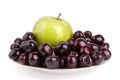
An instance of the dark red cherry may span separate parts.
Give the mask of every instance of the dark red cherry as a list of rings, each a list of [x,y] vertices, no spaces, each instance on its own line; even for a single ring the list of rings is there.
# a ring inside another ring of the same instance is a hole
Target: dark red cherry
[[[87,37],[91,38],[92,36],[92,35],[91,31],[85,31],[84,33],[85,37]]]
[[[20,45],[21,50],[23,50],[25,52],[31,52],[32,50],[31,46],[30,48],[30,43],[27,41],[23,41]]]
[[[28,40],[29,43],[32,49],[32,51],[37,51],[38,49],[37,42],[33,40]]]
[[[97,44],[91,43],[90,46],[92,51],[94,51],[99,50],[99,46]]]
[[[102,54],[98,51],[94,51],[91,55],[93,59],[93,63],[94,65],[98,65],[102,63],[104,61],[104,57],[103,54]]]
[[[55,54],[59,56],[65,56],[69,54],[70,47],[68,43],[62,43],[58,44],[55,48]]]
[[[76,68],[78,64],[78,57],[76,57],[76,53],[75,55],[71,55],[73,56],[69,55],[67,57],[67,68]]]
[[[79,48],[79,49],[87,45],[87,41],[86,43],[85,39],[81,38],[77,38],[79,39],[76,39],[74,43],[74,47]]]
[[[101,45],[101,49],[106,48],[104,49],[109,49],[109,44],[108,43],[104,43]]]
[[[102,54],[104,55],[105,59],[106,60],[110,59],[111,55],[111,53],[107,48],[106,50],[105,48],[101,50]]]
[[[28,52],[34,51],[38,49],[37,44],[34,40],[29,40],[27,41],[23,41],[20,45],[20,47],[23,51]]]
[[[78,54],[76,51],[70,51],[69,56],[74,56],[78,58],[79,55]]]
[[[99,45],[101,45],[104,41],[104,37],[101,35],[99,34],[92,37],[93,44],[94,43],[95,43]]]
[[[93,65],[93,62],[91,56],[87,54],[82,54],[79,58],[79,67],[88,67]]]
[[[15,48],[16,49],[12,49],[9,54],[9,58],[15,61],[18,61],[18,59],[21,53],[19,49]]]
[[[91,52],[91,48],[89,46],[85,46],[81,48],[80,49],[80,54],[84,54],[85,53],[86,54],[90,54]]]
[[[14,43],[10,46],[10,50],[11,49],[19,48],[19,44],[15,43]]]
[[[84,37],[84,35],[82,31],[76,31],[73,35],[74,40],[75,39],[79,38]]]
[[[28,61],[31,66],[41,66],[42,64],[42,57],[41,57],[39,52],[33,52],[29,53],[28,57]]]
[[[23,41],[24,40],[20,38],[16,38],[14,41],[14,43],[21,44]]]
[[[47,43],[45,43],[41,45],[38,47],[38,50],[43,57],[45,57],[49,55],[52,55],[53,53],[53,48]]]
[[[33,33],[31,32],[26,32],[23,37],[23,40],[34,40],[35,38]]]
[[[60,67],[59,64],[59,57],[55,55],[49,55],[51,56],[47,56],[45,59],[45,63],[46,67],[52,69],[56,69]]]
[[[22,53],[19,57],[18,61],[19,63],[24,65],[28,65],[28,54],[24,53]]]

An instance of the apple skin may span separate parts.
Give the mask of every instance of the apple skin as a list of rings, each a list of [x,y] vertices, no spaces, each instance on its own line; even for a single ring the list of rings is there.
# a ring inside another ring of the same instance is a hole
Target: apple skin
[[[72,37],[72,33],[73,34],[71,25],[66,21],[60,18],[58,19],[54,17],[48,16],[47,16],[40,18],[35,24],[33,29],[33,33],[35,36],[35,38],[38,44],[40,45],[47,42],[48,43],[52,46],[54,47],[55,46],[59,43],[63,41],[66,41]]]

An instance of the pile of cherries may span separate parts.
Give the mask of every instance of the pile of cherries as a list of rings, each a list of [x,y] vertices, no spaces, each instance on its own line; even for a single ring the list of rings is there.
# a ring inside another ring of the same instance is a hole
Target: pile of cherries
[[[9,54],[9,58],[24,65],[27,65],[36,67],[40,67],[54,69],[62,68],[60,69],[69,68],[76,68],[89,67],[94,65],[98,65],[102,63],[103,61],[107,60],[111,57],[111,53],[109,50],[109,45],[107,42],[103,42],[105,41],[103,36],[99,34],[92,36],[92,33],[89,31],[85,31],[84,33],[80,31],[76,31],[73,35],[71,39],[65,42],[64,41],[60,43],[56,46],[55,47],[51,47],[48,43],[45,43],[41,45],[38,45],[32,32],[26,32],[23,37],[24,38],[17,38],[15,39],[13,44],[10,47],[11,50]]]

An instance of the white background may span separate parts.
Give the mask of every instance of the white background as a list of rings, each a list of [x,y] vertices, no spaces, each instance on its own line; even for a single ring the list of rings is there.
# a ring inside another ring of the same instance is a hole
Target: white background
[[[0,0],[0,80],[100,80],[104,79],[109,80],[113,80],[115,79],[120,80],[120,57],[120,35],[119,37],[120,31],[119,32],[120,22],[120,4],[119,0]],[[97,34],[99,33],[105,36],[106,42],[110,42],[110,49],[112,53],[112,57],[107,63],[100,66],[99,68],[87,71],[81,71],[76,73],[58,74],[53,74],[41,72],[36,70],[21,68],[18,66],[8,58],[8,54],[10,50],[9,48],[10,44],[12,44],[14,39],[17,37],[22,37],[23,34],[28,31],[32,31],[33,26],[34,24],[40,17],[45,16],[54,16],[56,17],[59,13],[63,13],[61,17],[65,19],[72,25],[73,31],[80,30],[84,31],[86,30],[90,30],[94,33],[92,34]]]

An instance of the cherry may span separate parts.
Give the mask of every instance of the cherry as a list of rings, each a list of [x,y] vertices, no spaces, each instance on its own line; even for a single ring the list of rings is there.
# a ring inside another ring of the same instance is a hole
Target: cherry
[[[78,54],[76,51],[70,51],[69,56],[74,56],[78,58],[79,55]]]
[[[81,48],[87,45],[87,41],[86,43],[85,39],[81,38],[79,38],[75,40],[74,45],[75,47],[80,49]]]
[[[90,55],[92,56],[94,65],[98,65],[102,63],[104,60],[104,58],[103,53],[102,55],[99,51],[95,51]]]
[[[12,49],[9,54],[9,58],[15,61],[18,61],[18,57],[19,57],[21,53],[19,49],[15,48],[16,49]]]
[[[27,40],[29,41],[24,41],[20,44],[20,48],[27,53],[28,52],[34,51],[39,49],[38,48],[37,43],[33,40]]]
[[[101,35],[99,34],[92,37],[93,44],[94,43],[95,43],[99,45],[101,45],[104,41],[104,37]]]
[[[67,58],[67,68],[76,68],[78,64],[78,58],[76,57],[76,53],[75,55],[68,55]]]
[[[24,40],[20,38],[16,38],[14,41],[14,43],[21,44],[23,41]]]
[[[84,33],[85,37],[87,37],[91,38],[92,36],[92,35],[91,31],[85,31]]]
[[[43,57],[45,57],[49,55],[52,55],[53,53],[53,48],[47,43],[45,43],[41,45],[38,47],[38,50]]]
[[[73,35],[74,40],[75,39],[79,38],[84,37],[84,35],[82,31],[76,31]]]
[[[41,66],[42,64],[42,57],[41,57],[39,52],[31,52],[30,54],[29,52],[28,61],[31,66]]]
[[[31,32],[26,32],[23,37],[23,40],[34,40],[35,39],[33,33]]]
[[[109,49],[109,44],[108,43],[104,43],[101,45],[101,49],[105,48],[108,49]]]
[[[56,69],[60,67],[59,64],[59,57],[55,55],[50,55],[45,58],[45,63],[46,67],[52,69]]]
[[[93,65],[93,61],[90,55],[86,54],[82,54],[79,58],[79,67],[88,67]]]
[[[99,50],[99,46],[97,44],[91,43],[90,46],[92,51],[96,51]]]
[[[101,50],[102,54],[104,55],[105,59],[106,60],[110,59],[111,55],[111,54],[110,50],[104,48],[104,49]]]
[[[85,53],[86,54],[90,54],[91,52],[91,48],[89,46],[85,46],[81,48],[80,49],[80,54],[84,54]]]
[[[67,43],[62,43],[58,44],[55,48],[55,54],[59,56],[64,56],[68,55],[70,48],[69,44]]]
[[[19,48],[19,44],[15,43],[13,43],[10,47],[10,49]]]
[[[19,57],[18,62],[21,64],[28,65],[28,55],[26,53],[22,53]]]

